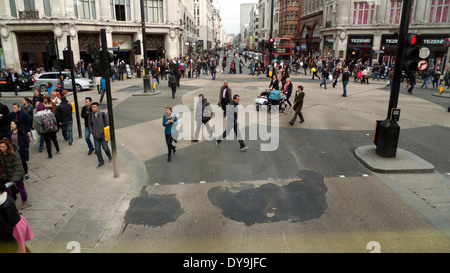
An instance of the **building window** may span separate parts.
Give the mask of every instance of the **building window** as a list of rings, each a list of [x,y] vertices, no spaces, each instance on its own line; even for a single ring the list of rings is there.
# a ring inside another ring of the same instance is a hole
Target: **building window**
[[[110,0],[111,18],[114,18],[118,21],[124,21],[129,20],[131,19],[131,15],[130,0]]]
[[[449,14],[449,12],[450,0],[432,0],[431,2],[430,17],[429,22],[432,23],[443,23],[448,22]]]
[[[146,15],[146,20],[149,22],[160,23],[164,22],[163,11],[163,1],[161,0],[148,0],[143,4],[145,5]]]
[[[34,0],[24,0],[24,3],[25,11],[33,11],[37,10],[35,8],[35,4]]]
[[[392,24],[399,24],[401,19],[401,14],[403,2],[402,0],[391,0],[390,12],[390,16],[389,23]],[[415,0],[412,0],[410,18],[410,24],[413,19],[414,1]]]
[[[370,6],[368,2],[361,2],[357,3],[354,3],[353,20],[353,24],[359,24],[357,25],[364,24],[373,24],[374,15],[375,11],[375,5],[371,4]]]
[[[400,22],[401,17],[402,1],[395,0],[397,1],[391,1],[390,14],[390,21],[388,21],[392,24],[399,24]]]
[[[82,19],[96,19],[95,2],[95,0],[74,0],[74,11],[75,17]],[[49,3],[49,0],[45,0],[43,1],[48,1]]]
[[[18,17],[17,13],[16,2],[15,0],[9,0],[10,4],[11,14],[12,17],[16,17],[16,18]]]
[[[46,17],[51,17],[51,7],[50,0],[44,0],[44,13]]]

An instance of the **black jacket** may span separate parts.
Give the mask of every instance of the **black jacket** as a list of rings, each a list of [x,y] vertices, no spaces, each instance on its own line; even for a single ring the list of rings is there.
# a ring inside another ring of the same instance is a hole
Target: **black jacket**
[[[20,215],[15,204],[13,198],[8,194],[7,193],[7,197],[4,203],[0,205],[0,214],[2,215],[5,222],[11,231],[13,231],[13,230],[16,225],[21,219]]]
[[[8,123],[8,120],[9,108],[5,105],[1,103],[0,104],[0,137],[3,137],[9,129],[10,127],[10,123]]]
[[[28,136],[25,133],[21,132],[23,133],[18,133],[18,138],[19,154],[22,160],[28,161],[29,159],[29,140]],[[11,130],[6,133],[6,139],[7,137],[10,141],[11,139],[12,132]]]
[[[269,88],[273,87],[274,90],[280,90],[279,87],[279,82],[277,78],[274,82],[273,78],[269,86]]]
[[[70,104],[66,101],[67,102],[61,102],[61,104],[56,107],[56,110],[55,115],[58,123],[61,123],[74,120],[73,119],[72,116],[72,105]]]
[[[89,116],[92,112],[92,108],[90,106],[89,108],[85,106],[83,106],[81,112],[81,117],[84,119],[85,123],[85,127],[88,127],[88,122]]]
[[[24,112],[20,111],[16,112],[18,113],[12,112],[8,113],[7,119],[8,125],[14,120],[14,121],[18,121],[23,129],[26,133],[30,132],[30,127],[29,129],[30,124],[28,114]]]

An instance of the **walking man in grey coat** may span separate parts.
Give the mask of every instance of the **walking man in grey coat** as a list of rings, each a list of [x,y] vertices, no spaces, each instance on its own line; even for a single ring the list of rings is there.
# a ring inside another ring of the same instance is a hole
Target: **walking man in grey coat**
[[[98,158],[99,163],[97,167],[98,169],[104,165],[103,155],[102,157],[101,146],[108,157],[111,163],[112,157],[110,150],[108,146],[108,141],[105,140],[104,128],[109,126],[108,116],[103,112],[99,111],[99,103],[95,102],[91,104],[92,112],[89,116],[88,125],[89,125],[89,129],[92,134],[94,138],[94,142],[95,152]]]

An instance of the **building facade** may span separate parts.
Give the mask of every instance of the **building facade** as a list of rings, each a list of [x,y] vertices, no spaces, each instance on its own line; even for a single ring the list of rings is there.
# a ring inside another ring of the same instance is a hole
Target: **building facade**
[[[321,32],[321,47],[324,54],[329,56],[338,57],[342,59],[369,60],[373,62],[385,63],[389,65],[394,63],[398,41],[398,33],[403,1],[397,0],[375,1],[348,1],[324,0],[323,28]],[[423,45],[429,48],[431,53],[428,59],[430,67],[435,67],[441,70],[450,65],[448,55],[450,51],[449,47],[445,47],[444,42],[446,38],[450,38],[450,0],[415,0],[412,4],[409,32],[422,35]]]
[[[279,10],[279,36],[286,38],[291,38],[292,44],[291,52],[294,54],[298,54],[295,46],[299,46],[300,41],[299,28],[299,23],[301,12],[302,0],[287,0],[285,1],[280,1]]]
[[[74,55],[74,61],[77,62],[82,59],[87,63],[92,62],[92,57],[87,52],[87,46],[90,42],[100,47],[100,29],[106,29],[108,48],[115,53],[116,57],[130,64],[142,59],[143,55],[135,56],[133,49],[133,42],[137,40],[142,41],[142,33],[140,0],[79,0],[75,1],[61,0],[6,0],[0,2],[0,28],[1,38],[2,66],[20,69],[35,65],[39,67],[52,68],[47,57],[46,41],[56,41],[58,54],[62,60],[63,50],[67,48],[69,38]],[[186,41],[193,42],[204,39],[204,45],[206,49],[208,39],[212,40],[211,31],[205,31],[213,26],[204,28],[196,23],[195,3],[199,1],[201,9],[211,10],[211,0],[144,0],[144,13],[146,40],[145,49],[149,58],[154,59],[161,57],[171,59],[187,53]],[[161,53],[158,49],[163,49],[165,53]],[[206,16],[205,21],[212,18]],[[209,35],[210,38],[202,38]]]
[[[321,44],[321,38],[320,33],[322,25],[323,19],[323,1],[311,0],[302,0],[302,6],[300,20],[300,26],[299,41],[300,49],[299,56],[317,56],[322,55]]]

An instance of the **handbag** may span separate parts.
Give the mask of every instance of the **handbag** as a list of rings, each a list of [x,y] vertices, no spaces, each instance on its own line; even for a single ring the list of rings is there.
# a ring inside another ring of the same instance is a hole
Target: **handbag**
[[[329,75],[328,78],[330,81],[333,81],[333,76],[331,75]]]

